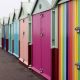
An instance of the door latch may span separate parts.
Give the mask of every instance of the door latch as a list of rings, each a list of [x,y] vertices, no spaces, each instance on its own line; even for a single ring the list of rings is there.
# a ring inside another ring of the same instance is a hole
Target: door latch
[[[78,64],[74,64],[76,65],[78,70],[80,70],[80,63],[76,63]]]
[[[25,32],[23,32],[23,37],[25,34]]]

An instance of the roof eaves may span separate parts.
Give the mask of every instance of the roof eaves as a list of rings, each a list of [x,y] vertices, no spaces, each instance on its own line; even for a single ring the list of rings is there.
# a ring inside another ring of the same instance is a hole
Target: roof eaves
[[[39,0],[36,0],[33,7],[31,14],[33,14],[34,11]]]

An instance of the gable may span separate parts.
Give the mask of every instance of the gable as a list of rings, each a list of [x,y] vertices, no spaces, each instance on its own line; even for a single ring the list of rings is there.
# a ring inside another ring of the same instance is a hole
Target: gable
[[[19,9],[16,9],[14,10],[13,21],[16,19],[18,19],[19,15]]]
[[[13,21],[13,17],[14,13],[11,13],[10,16],[9,24],[12,24]]]
[[[4,25],[8,24],[8,19],[10,18],[5,17],[4,20]]]
[[[26,7],[28,3],[29,2],[22,2],[20,11],[19,15],[19,19],[23,19],[23,18],[27,17],[27,7]]]
[[[59,4],[61,4],[65,2],[70,1],[71,0],[53,0],[52,3],[52,7],[54,8]]]
[[[0,20],[0,21],[3,26],[3,19]]]
[[[19,19],[22,19],[26,17],[27,15],[24,9],[23,8]]]
[[[12,22],[13,20],[14,22],[15,17],[15,13],[14,13]]]
[[[51,9],[51,4],[46,0],[38,0],[37,4],[34,10],[33,14],[36,14],[47,10]]]
[[[15,19],[18,19],[19,13],[19,9],[16,9],[15,12]]]

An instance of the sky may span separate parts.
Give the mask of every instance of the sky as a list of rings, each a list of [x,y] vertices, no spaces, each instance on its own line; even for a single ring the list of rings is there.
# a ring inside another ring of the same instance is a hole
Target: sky
[[[7,17],[8,17],[10,12],[11,14],[14,10],[15,9],[19,9],[22,1],[23,2],[28,1],[26,0],[0,0],[0,18]],[[49,0],[47,1],[51,2],[51,0]],[[35,1],[33,0],[32,0],[30,1]]]

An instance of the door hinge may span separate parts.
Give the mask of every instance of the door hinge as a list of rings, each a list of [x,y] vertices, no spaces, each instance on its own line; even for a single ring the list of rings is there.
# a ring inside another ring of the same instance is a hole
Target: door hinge
[[[76,65],[78,70],[80,70],[80,63],[76,63],[78,64],[74,64]]]

